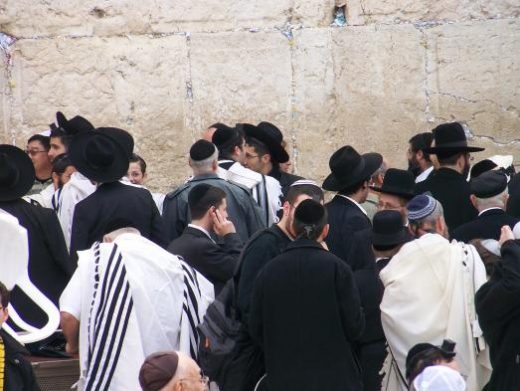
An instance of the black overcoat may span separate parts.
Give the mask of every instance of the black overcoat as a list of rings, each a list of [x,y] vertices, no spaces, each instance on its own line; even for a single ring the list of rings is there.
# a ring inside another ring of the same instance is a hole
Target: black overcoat
[[[73,259],[77,258],[76,251],[87,249],[96,241],[100,241],[106,233],[107,224],[116,220],[128,220],[132,223],[134,228],[138,229],[142,236],[163,247],[168,244],[165,237],[163,223],[159,212],[150,192],[146,189],[124,184],[119,181],[101,184],[93,193],[76,205],[73,218],[70,253]]]
[[[366,259],[350,259],[349,257],[353,251],[353,245],[356,241],[355,234],[360,231],[366,230],[370,231],[372,226],[370,220],[360,207],[349,200],[337,194],[326,206],[330,228],[326,241],[331,252],[349,264],[351,268],[356,269],[360,267],[365,263]],[[363,253],[366,246],[363,246]]]
[[[519,221],[519,219],[506,214],[504,210],[496,208],[485,211],[473,220],[460,226],[451,233],[451,238],[467,243],[471,240],[476,239],[492,239],[499,240],[502,226],[507,225],[511,227],[511,230]]]
[[[29,263],[28,268],[30,281],[57,306],[59,298],[75,268],[74,264],[69,259],[62,229],[55,213],[52,209],[45,208],[31,204],[23,200],[19,199],[14,201],[0,202],[0,208],[17,218],[20,225],[27,230],[29,246]],[[44,325],[47,319],[44,314],[19,288],[15,287],[10,297],[13,305],[24,320],[33,326],[40,327]]]
[[[253,339],[264,350],[269,391],[336,391],[362,390],[361,372],[352,348],[352,343],[362,335],[365,321],[358,292],[351,269],[345,263],[313,241],[301,239],[290,244],[283,253],[266,265],[257,278],[251,303],[250,324],[250,332]]]
[[[36,380],[31,364],[27,359],[29,352],[18,342],[4,330],[0,330],[0,336],[3,340],[5,351],[5,368],[4,391],[40,391],[40,388]]]
[[[501,251],[502,260],[496,264],[491,279],[476,292],[475,303],[480,325],[484,333],[484,337],[490,346],[490,357],[493,370],[490,381],[484,389],[488,391],[510,391],[520,389],[520,242],[511,240],[503,244]]]
[[[431,175],[424,181],[416,184],[415,189],[416,194],[421,194],[426,192],[430,192],[432,196],[442,204],[444,211],[444,217],[450,233],[463,224],[473,220],[477,215],[477,211],[470,202],[470,186],[463,175],[452,169],[446,168],[441,168]]]
[[[226,282],[233,276],[238,260],[242,246],[241,239],[237,233],[231,233],[223,237],[221,243],[217,244],[204,233],[201,230],[188,226],[184,231],[182,235],[170,243],[167,250],[173,254],[182,256],[187,263],[198,271],[214,285],[215,293],[216,297]]]

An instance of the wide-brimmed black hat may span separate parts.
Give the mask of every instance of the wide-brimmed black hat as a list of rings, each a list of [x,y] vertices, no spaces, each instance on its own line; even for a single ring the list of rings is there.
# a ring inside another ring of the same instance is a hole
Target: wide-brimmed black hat
[[[127,154],[129,159],[131,158],[133,153],[134,147],[134,140],[131,134],[127,131],[119,128],[109,127],[103,127],[95,129],[111,137],[115,141],[119,143],[125,150]]]
[[[384,178],[383,183],[381,187],[371,186],[374,191],[384,193],[395,195],[406,199],[410,199],[414,197],[414,189],[415,181],[413,175],[410,171],[393,168],[391,168],[386,171]]]
[[[322,186],[324,190],[335,191],[339,191],[363,180],[371,176],[381,165],[383,160],[381,155],[377,153],[369,153],[361,155],[351,146],[344,146],[334,153],[329,160],[329,165],[331,173],[324,181]]]
[[[77,170],[89,179],[98,182],[113,182],[118,180],[124,176],[127,172],[129,164],[129,160],[127,152],[123,146],[108,135],[101,132],[93,131],[80,133],[73,139],[69,147],[69,154],[70,158]]]
[[[395,210],[384,210],[378,212],[374,215],[372,233],[373,231],[372,241],[373,245],[377,247],[379,246],[383,247],[396,246],[410,241],[412,237],[406,226],[404,226],[401,214]]]
[[[71,135],[75,135],[87,131],[94,130],[94,126],[86,119],[83,117],[78,115],[68,120],[66,118],[62,112],[57,112],[56,115],[58,125],[66,134]]]
[[[3,144],[0,147],[0,201],[11,201],[22,197],[30,190],[34,182],[35,176],[35,172],[33,164],[31,160],[25,152],[19,148],[11,145]]]
[[[441,124],[434,129],[432,131],[434,135],[435,146],[423,149],[426,153],[435,154],[443,154],[448,155],[460,152],[475,152],[482,151],[486,148],[468,146],[466,136],[463,128],[461,124],[457,122]]]
[[[241,124],[243,130],[246,137],[254,138],[261,142],[266,146],[273,161],[280,163],[286,163],[289,159],[289,155],[283,147],[282,145],[283,137],[281,131],[275,126],[267,122],[262,122],[257,126],[249,124]]]

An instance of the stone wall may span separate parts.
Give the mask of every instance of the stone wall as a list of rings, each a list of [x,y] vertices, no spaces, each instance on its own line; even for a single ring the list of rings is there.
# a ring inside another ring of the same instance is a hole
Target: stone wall
[[[28,135],[46,129],[58,109],[70,117],[79,112],[98,126],[117,126],[127,129],[136,137],[137,149],[150,165],[150,187],[164,191],[187,176],[186,152],[205,126],[215,121],[256,123],[265,119],[278,125],[285,134],[297,172],[319,180],[328,173],[328,157],[339,146],[350,143],[362,152],[377,150],[386,155],[395,166],[404,166],[408,138],[417,132],[429,130],[442,121],[460,120],[466,124],[475,144],[489,148],[477,158],[497,153],[513,153],[520,163],[520,1],[511,0],[351,0],[346,3],[347,26],[332,27],[334,0],[265,0],[261,1],[227,0],[153,0],[1,0],[0,7],[0,88],[3,94],[0,109],[0,141],[24,145]]]

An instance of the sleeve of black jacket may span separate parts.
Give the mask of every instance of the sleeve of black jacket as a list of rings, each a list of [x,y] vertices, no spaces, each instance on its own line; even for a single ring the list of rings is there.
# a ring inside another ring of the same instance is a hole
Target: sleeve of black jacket
[[[495,265],[495,269],[492,278],[478,290],[476,296],[476,308],[480,322],[485,332],[496,324],[501,324],[506,323],[508,318],[515,316],[520,306],[520,241],[510,240],[503,244],[501,250],[502,260]]]
[[[226,281],[233,277],[242,247],[241,239],[237,233],[232,233],[224,236],[222,245],[218,245],[208,246],[204,251],[203,258],[211,261],[207,271],[208,275],[213,278],[220,281]]]
[[[63,232],[58,219],[54,211],[46,208],[41,208],[41,212],[43,216],[42,227],[43,225],[43,230],[42,234],[45,238],[45,242],[54,261],[65,273],[68,277],[72,276],[75,269],[75,263],[70,260],[64,237]]]
[[[343,330],[348,340],[355,341],[359,339],[363,334],[365,326],[365,318],[361,303],[359,292],[355,282],[353,274],[350,267],[342,262],[338,262],[337,265],[336,282],[338,303],[339,303]]]
[[[249,332],[251,337],[259,347],[263,347],[263,285],[264,281],[262,271],[260,273],[254,282],[252,289],[251,299],[250,306],[250,315],[248,321]]]
[[[187,204],[179,201],[180,194],[167,194],[163,204],[163,214],[162,216],[166,239],[169,242],[181,236],[188,223],[188,215]]]

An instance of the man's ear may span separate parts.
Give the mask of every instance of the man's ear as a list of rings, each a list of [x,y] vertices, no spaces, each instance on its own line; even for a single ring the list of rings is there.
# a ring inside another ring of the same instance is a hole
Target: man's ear
[[[475,209],[478,209],[478,205],[477,198],[474,194],[471,194],[470,197],[470,201],[472,205],[473,205]]]
[[[271,155],[269,154],[265,154],[261,156],[261,160],[263,164],[267,164],[267,163],[271,162]]]
[[[448,232],[444,217],[443,216],[439,216],[436,220],[436,232],[444,236],[447,236]]]
[[[287,201],[285,201],[282,206],[283,212],[283,216],[287,216],[289,214],[291,206],[289,202]]]

